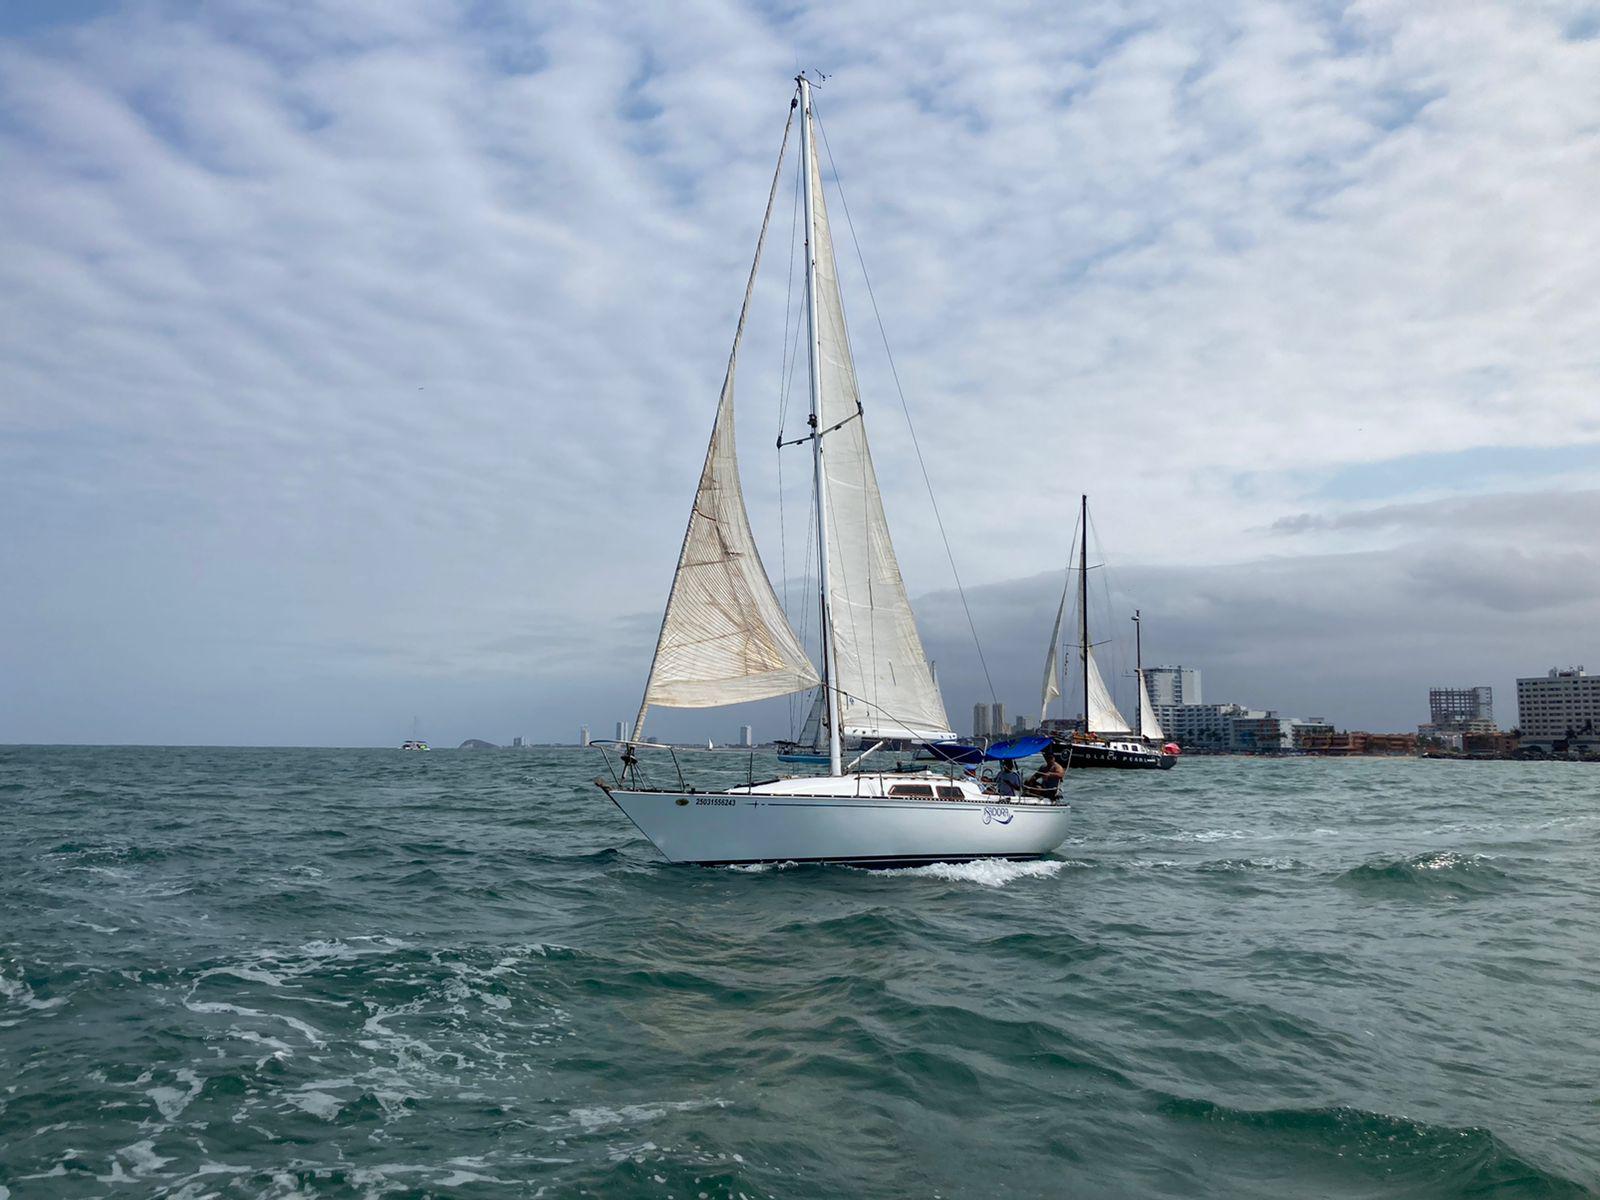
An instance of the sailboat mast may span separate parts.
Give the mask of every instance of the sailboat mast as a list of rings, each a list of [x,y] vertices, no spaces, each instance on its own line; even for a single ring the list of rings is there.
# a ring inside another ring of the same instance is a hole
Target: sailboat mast
[[[1080,554],[1080,587],[1079,591],[1080,641],[1080,659],[1084,696],[1084,733],[1090,733],[1089,637],[1087,611],[1087,496],[1081,496],[1080,520],[1081,535]]]
[[[1144,705],[1144,683],[1142,671],[1142,626],[1140,610],[1136,609],[1132,618],[1136,632],[1136,683],[1139,690],[1139,695],[1136,705],[1136,718],[1135,727],[1136,735],[1143,738],[1142,722]]]
[[[805,226],[806,308],[808,335],[808,359],[810,394],[810,418],[814,456],[814,486],[818,536],[822,681],[828,737],[830,775],[842,775],[842,758],[829,573],[828,505],[821,420],[821,379],[816,287],[816,232],[815,228],[811,97],[809,80],[803,73],[797,77],[801,106],[800,134]]]

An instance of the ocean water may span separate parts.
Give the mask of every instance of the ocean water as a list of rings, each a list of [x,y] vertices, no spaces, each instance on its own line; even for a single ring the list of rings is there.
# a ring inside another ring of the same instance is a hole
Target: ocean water
[[[578,750],[511,752],[0,748],[0,1198],[131,1196],[747,1196],[1578,1196],[1600,1189],[1600,770],[1578,764],[1190,759],[1170,773],[1071,772],[1074,837],[1049,860],[873,871],[838,868],[699,869],[666,866],[592,785],[599,755]],[[743,760],[706,758],[694,771],[704,780],[749,769]]]

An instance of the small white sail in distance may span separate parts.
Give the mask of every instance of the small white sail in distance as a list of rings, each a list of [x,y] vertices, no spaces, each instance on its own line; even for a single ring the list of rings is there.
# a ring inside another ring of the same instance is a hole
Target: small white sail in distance
[[[1140,712],[1140,735],[1146,738],[1159,741],[1165,740],[1165,735],[1155,713],[1149,696],[1148,685],[1144,672],[1140,670],[1138,677]]]
[[[1061,695],[1059,680],[1059,645],[1060,633],[1066,609],[1067,599],[1071,584],[1069,572],[1068,582],[1064,588],[1053,627],[1044,672],[1040,710],[1041,714],[1041,724],[1048,715],[1049,704],[1052,699]]]

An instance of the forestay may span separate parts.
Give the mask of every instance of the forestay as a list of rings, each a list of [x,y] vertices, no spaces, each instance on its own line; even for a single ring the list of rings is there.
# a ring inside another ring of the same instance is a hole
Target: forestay
[[[710,707],[770,698],[816,687],[820,679],[786,617],[760,559],[746,511],[737,462],[733,403],[737,358],[777,185],[775,174],[726,373],[718,410],[661,628],[642,704],[634,727],[633,740],[640,740],[648,707]]]
[[[841,732],[849,736],[938,740],[952,736],[940,693],[932,677],[893,548],[861,416],[858,388],[845,321],[816,148],[812,143],[810,171],[815,231],[815,300],[818,352],[819,429],[823,432],[823,460],[828,502],[829,593]]]

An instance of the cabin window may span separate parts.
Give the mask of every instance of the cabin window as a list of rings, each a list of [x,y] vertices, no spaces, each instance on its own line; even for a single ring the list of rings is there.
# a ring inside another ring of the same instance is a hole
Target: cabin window
[[[934,794],[932,787],[928,785],[902,784],[891,787],[889,794],[893,796],[915,797],[932,799]]]
[[[954,786],[940,786],[938,789],[938,795],[940,799],[949,800],[961,800],[965,798],[964,794],[961,788]]]

